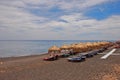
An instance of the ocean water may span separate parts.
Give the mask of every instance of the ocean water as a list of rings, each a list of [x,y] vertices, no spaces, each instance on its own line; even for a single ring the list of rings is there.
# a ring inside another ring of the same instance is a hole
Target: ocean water
[[[69,44],[81,42],[94,42],[94,40],[89,41],[87,40],[1,40],[0,43],[0,57],[12,57],[19,56],[34,55],[43,54],[47,53],[48,50],[51,46],[55,45],[59,47],[63,45],[64,44]]]

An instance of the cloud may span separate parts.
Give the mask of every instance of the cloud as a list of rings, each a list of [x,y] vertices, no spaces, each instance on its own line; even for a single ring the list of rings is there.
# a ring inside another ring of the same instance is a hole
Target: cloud
[[[65,31],[62,33],[66,32],[65,33],[67,36],[68,34],[72,36],[73,38],[73,35],[76,39],[78,36],[78,35],[82,35],[85,36],[82,34],[86,34],[86,35],[85,39],[89,39],[92,35],[93,36],[95,40],[95,38],[100,39],[107,39],[109,38],[114,39],[118,38],[117,39],[119,38],[119,34],[118,36],[120,29],[120,22],[119,24],[120,20],[120,16],[119,15],[117,16],[115,15],[108,18],[104,20],[99,20],[87,18],[85,15],[85,18],[82,14],[76,13],[78,14],[67,15],[61,16],[60,19],[62,19],[66,21],[67,22],[53,21],[52,21],[48,23],[49,25],[45,27],[49,28],[47,29],[50,30],[50,26],[54,27],[59,26],[64,30],[61,31]],[[59,33],[58,31],[57,33]]]
[[[10,28],[19,28],[17,27],[22,28],[32,28],[37,27],[35,28],[39,27],[41,27],[37,24],[45,22],[47,19],[48,18],[37,16],[36,16],[33,14],[31,14],[24,10],[14,7],[7,6],[3,5],[0,5],[0,9],[1,7],[0,12],[0,16],[1,20],[0,18],[0,24]]]
[[[31,8],[46,9],[47,10],[53,7],[57,7],[56,6],[60,8],[60,9],[67,10],[79,9],[81,10],[97,5],[102,4],[107,2],[111,2],[115,0],[53,0],[55,1],[47,0],[35,0],[37,1],[31,0],[10,0],[12,1],[8,0],[1,0],[1,4],[3,4],[16,7],[25,8]]]
[[[78,9],[82,10],[96,5],[110,1],[108,0],[68,0],[70,1],[66,0],[62,0],[59,4],[59,7],[62,9]]]
[[[47,0],[1,0],[0,5],[0,38],[3,39],[90,39],[89,37],[91,37],[91,39],[112,39],[111,37],[113,37],[116,39],[120,38],[119,37],[117,34],[119,33],[120,27],[119,29],[120,23],[120,17],[119,15],[115,15],[111,16],[108,18],[101,20],[100,21],[93,18],[90,18],[84,15],[84,11],[89,8],[94,7],[101,4],[106,3],[110,1],[115,1],[113,0],[53,0],[55,1]],[[54,8],[59,8],[58,10],[60,9],[62,14],[59,15],[54,13],[56,12],[51,12],[49,11]],[[52,17],[50,17],[55,15],[57,15],[59,16]],[[37,13],[38,10],[40,14]],[[43,35],[44,33],[44,37]]]

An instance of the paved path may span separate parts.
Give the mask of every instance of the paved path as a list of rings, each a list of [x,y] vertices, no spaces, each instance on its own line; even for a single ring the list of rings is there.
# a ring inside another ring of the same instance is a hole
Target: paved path
[[[116,51],[116,49],[112,49],[112,51],[111,51],[102,57],[101,58],[101,59],[105,59],[109,56],[114,52]]]

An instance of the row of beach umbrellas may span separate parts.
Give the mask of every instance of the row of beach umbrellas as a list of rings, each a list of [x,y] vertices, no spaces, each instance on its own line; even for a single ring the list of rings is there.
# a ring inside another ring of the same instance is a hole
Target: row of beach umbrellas
[[[67,51],[65,50],[70,51],[72,51],[76,53],[88,51],[96,49],[99,49],[103,47],[110,46],[111,44],[111,42],[88,42],[84,43],[80,43],[67,45],[65,44],[60,47],[55,46],[55,45],[51,47],[48,49],[48,53],[61,53],[62,50]]]

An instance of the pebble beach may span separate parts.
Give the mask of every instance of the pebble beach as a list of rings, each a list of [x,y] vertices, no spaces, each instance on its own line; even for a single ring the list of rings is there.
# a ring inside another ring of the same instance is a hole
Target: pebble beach
[[[40,55],[36,55],[20,57],[1,58],[0,59],[0,80],[120,80],[120,49],[118,49],[112,54],[116,54],[115,55],[111,55],[106,59],[101,59],[102,56],[108,53],[112,49],[109,49],[104,52],[94,56],[95,57],[89,58],[88,57],[85,61],[81,62],[68,62],[66,58],[61,58],[57,60],[53,61],[43,61],[43,58],[47,56],[48,56],[48,54]]]

